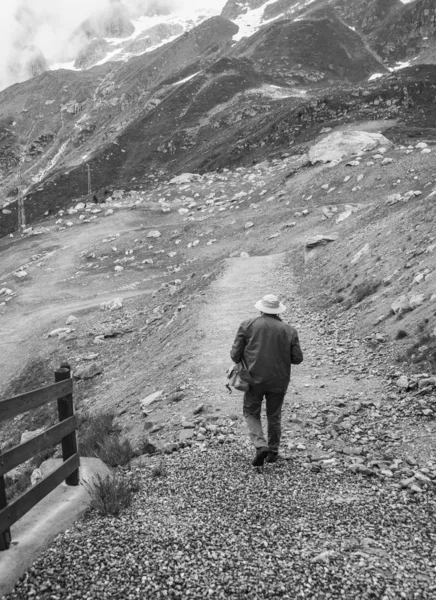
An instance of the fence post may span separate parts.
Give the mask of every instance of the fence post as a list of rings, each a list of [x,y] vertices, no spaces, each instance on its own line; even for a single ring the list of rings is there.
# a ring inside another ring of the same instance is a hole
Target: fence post
[[[0,551],[7,550],[10,546],[11,541],[11,537],[10,528],[5,531],[0,533]],[[4,476],[0,476],[0,510],[7,506],[7,498],[6,493]]]
[[[73,394],[69,394],[57,400],[58,408],[59,420],[62,421],[74,415]],[[72,456],[77,453],[77,447],[76,432],[74,431],[62,439],[62,449],[63,461],[65,461]],[[62,381],[71,378],[71,369],[69,365],[64,362],[59,369],[55,371],[55,382]],[[75,486],[79,484],[79,471],[77,470],[65,479],[67,485]]]

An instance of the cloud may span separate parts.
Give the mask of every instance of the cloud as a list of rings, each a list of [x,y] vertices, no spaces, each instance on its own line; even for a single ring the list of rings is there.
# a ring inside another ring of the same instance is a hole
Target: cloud
[[[72,60],[78,49],[77,44],[84,41],[76,37],[73,47],[70,41],[73,34],[82,22],[90,18],[96,19],[114,5],[118,5],[121,0],[1,0],[0,5],[0,89],[28,78],[44,66],[44,61],[50,64]],[[180,10],[206,8],[221,8],[226,1],[220,0],[123,0],[123,4],[133,19],[143,14],[151,16]]]

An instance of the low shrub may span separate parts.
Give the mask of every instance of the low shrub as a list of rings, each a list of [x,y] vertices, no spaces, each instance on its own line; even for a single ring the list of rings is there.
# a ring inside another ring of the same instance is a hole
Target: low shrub
[[[408,333],[405,330],[401,329],[399,330],[398,330],[396,334],[395,339],[398,340],[405,339],[403,338],[408,337]]]
[[[151,473],[152,478],[165,477],[167,474],[165,463],[163,459],[161,459],[158,464],[155,465],[152,470]]]
[[[114,427],[113,423],[115,418],[115,413],[112,411],[97,411],[95,412],[84,412],[79,418],[80,453],[82,456],[95,456],[98,449],[106,440],[110,436],[114,433]]]
[[[428,371],[434,373],[436,372],[436,337],[426,333],[422,334],[418,340],[406,350],[404,354],[398,357],[398,360],[402,362],[404,361],[417,366],[421,370]]]
[[[121,438],[119,433],[114,426],[115,413],[112,411],[100,411],[92,413],[84,413],[79,420],[79,453],[83,456],[100,458],[104,462],[112,467],[126,464],[132,459],[135,454],[129,441],[125,438]]]
[[[135,455],[135,454],[129,440],[125,438],[122,438],[118,435],[112,435],[99,445],[96,451],[96,456],[108,465],[112,467],[120,466],[128,464]]]
[[[98,475],[94,477],[91,481],[84,484],[90,495],[91,501],[90,506],[103,516],[117,516],[124,510],[130,506],[135,495],[140,489],[139,479],[135,476],[117,472],[105,477]]]
[[[367,297],[373,294],[377,291],[381,284],[380,280],[375,280],[371,281],[366,281],[359,284],[354,287],[352,291],[354,298],[355,304],[360,302]]]

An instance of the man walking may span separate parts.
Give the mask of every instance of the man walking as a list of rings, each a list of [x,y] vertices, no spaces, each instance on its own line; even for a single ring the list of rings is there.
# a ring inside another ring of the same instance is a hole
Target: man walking
[[[296,329],[281,320],[279,315],[287,309],[273,294],[267,294],[253,306],[262,313],[257,317],[246,320],[240,325],[230,353],[232,360],[236,363],[243,361],[250,376],[250,388],[244,395],[243,412],[248,428],[250,437],[256,449],[256,456],[252,462],[253,466],[261,466],[265,462],[277,462],[281,434],[281,412],[284,398],[289,384],[291,372],[291,364],[301,364],[303,357]],[[261,407],[264,396],[266,400],[266,408],[268,427],[268,444],[266,443],[261,422]]]

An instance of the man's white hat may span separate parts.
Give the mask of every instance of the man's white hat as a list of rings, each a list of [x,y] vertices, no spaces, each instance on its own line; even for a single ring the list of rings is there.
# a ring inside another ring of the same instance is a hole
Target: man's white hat
[[[267,294],[260,300],[254,305],[256,309],[264,313],[269,314],[278,314],[282,313],[286,310],[286,306],[280,302],[276,296],[271,294]]]

